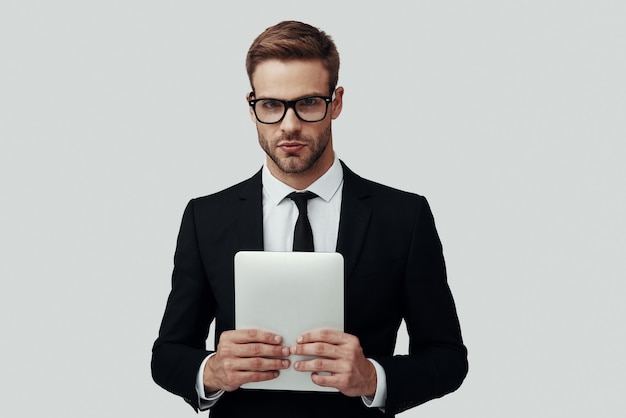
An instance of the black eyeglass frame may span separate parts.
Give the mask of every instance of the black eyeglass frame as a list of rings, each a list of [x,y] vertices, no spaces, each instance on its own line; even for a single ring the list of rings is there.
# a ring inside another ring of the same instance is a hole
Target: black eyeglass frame
[[[335,92],[330,96],[326,96],[312,95],[293,100],[284,100],[272,98],[266,98],[252,99],[248,101],[254,112],[257,121],[263,124],[273,124],[280,123],[284,118],[287,112],[290,108],[293,109],[297,118],[303,122],[312,123],[318,122],[323,120],[326,118],[329,104],[334,100]],[[295,104],[302,100],[309,99],[311,98],[319,98],[324,100],[326,104],[324,115],[320,119],[312,121],[303,119],[296,109]],[[256,109],[256,103],[263,100],[270,100],[282,103],[284,107],[284,113],[276,122],[265,122],[259,119]],[[250,97],[254,96],[254,91],[250,93]]]

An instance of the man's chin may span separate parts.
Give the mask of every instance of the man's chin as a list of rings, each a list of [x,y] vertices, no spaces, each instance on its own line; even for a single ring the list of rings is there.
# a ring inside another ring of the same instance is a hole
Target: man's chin
[[[309,164],[299,156],[295,155],[289,155],[286,157],[281,159],[277,165],[279,169],[283,172],[287,174],[300,174],[307,171],[311,165]]]
[[[283,173],[288,174],[301,174],[307,171],[309,167],[305,167],[298,165],[297,166],[291,165],[283,165],[279,166],[279,168]]]

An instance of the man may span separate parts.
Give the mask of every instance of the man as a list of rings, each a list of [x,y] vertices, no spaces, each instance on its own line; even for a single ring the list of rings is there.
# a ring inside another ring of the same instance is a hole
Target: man
[[[265,166],[252,178],[216,194],[192,200],[185,209],[177,245],[171,290],[159,334],[153,348],[152,371],[156,383],[182,397],[196,409],[211,409],[211,417],[267,416],[278,417],[343,417],[390,416],[457,389],[467,373],[467,351],[463,344],[454,303],[448,287],[442,251],[428,204],[423,197],[392,189],[360,178],[334,156],[331,125],[341,112],[344,89],[338,86],[339,55],[330,37],[308,24],[290,21],[271,26],[254,41],[247,55],[247,69],[252,89],[247,98],[260,145],[267,154]],[[282,336],[260,330],[234,330],[233,256],[241,250],[290,251],[294,245],[294,226],[300,212],[289,193],[306,190],[315,193],[307,204],[315,251],[340,252],[345,258],[345,332],[326,330],[303,333],[293,347],[282,346]],[[313,392],[242,390],[243,383],[273,379],[289,367],[310,375],[314,384],[336,388],[339,392]],[[409,355],[393,356],[397,331],[404,318],[410,338]],[[216,352],[207,351],[204,346],[212,320],[216,319]],[[291,362],[291,355],[317,355],[318,359]]]

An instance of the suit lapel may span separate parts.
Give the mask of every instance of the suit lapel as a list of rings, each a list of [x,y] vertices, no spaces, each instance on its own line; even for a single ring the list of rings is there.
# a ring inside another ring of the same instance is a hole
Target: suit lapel
[[[345,164],[341,161],[344,173],[344,183],[338,236],[337,251],[343,255],[345,264],[345,273],[346,281],[349,280],[356,264],[365,238],[371,215],[371,210],[365,202],[370,193],[364,180],[348,169]]]
[[[237,226],[237,231],[239,250],[263,250],[263,220],[262,197],[262,181],[261,170],[243,184],[236,203],[234,216]]]

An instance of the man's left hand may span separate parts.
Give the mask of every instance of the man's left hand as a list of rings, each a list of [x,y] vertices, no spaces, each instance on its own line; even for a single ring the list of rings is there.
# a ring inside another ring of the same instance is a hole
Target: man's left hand
[[[298,337],[296,346],[291,347],[291,355],[317,356],[315,359],[295,362],[294,369],[300,372],[312,372],[311,379],[317,385],[327,387],[334,387],[346,396],[363,396],[374,397],[377,385],[376,371],[373,365],[364,355],[359,339],[355,336],[340,331],[330,330],[319,330],[305,333]],[[321,372],[326,372],[331,375],[322,375]]]

